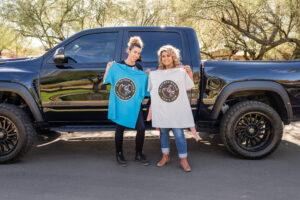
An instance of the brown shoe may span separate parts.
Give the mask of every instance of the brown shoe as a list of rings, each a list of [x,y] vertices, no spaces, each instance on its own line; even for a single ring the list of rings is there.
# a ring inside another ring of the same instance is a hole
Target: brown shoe
[[[163,154],[162,158],[157,164],[158,167],[161,167],[165,165],[170,162],[170,158],[169,154]]]
[[[180,164],[184,171],[187,172],[191,172],[191,169],[187,160],[187,158],[181,158],[180,160]]]

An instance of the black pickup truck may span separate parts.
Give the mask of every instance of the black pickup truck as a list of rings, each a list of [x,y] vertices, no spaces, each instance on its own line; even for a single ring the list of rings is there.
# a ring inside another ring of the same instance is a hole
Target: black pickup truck
[[[107,62],[114,60],[118,61],[127,57],[126,50],[128,39],[132,36],[140,35],[145,45],[142,54],[141,66],[145,69],[156,70],[158,65],[157,50],[163,45],[170,44],[180,49],[183,64],[190,65],[193,72],[195,86],[189,93],[190,102],[198,130],[218,130],[228,150],[239,157],[254,159],[263,157],[274,151],[281,141],[284,125],[300,119],[300,62],[294,61],[256,61],[250,62],[208,61],[201,62],[199,45],[194,29],[182,27],[116,27],[114,28],[101,28],[82,31],[70,37],[39,58],[25,60],[0,63],[0,163],[16,160],[25,154],[33,145],[36,133],[41,134],[46,131],[91,131],[113,129],[115,125],[107,119],[107,113],[110,85],[102,85],[103,77]],[[149,99],[143,100],[144,114],[147,114]]]

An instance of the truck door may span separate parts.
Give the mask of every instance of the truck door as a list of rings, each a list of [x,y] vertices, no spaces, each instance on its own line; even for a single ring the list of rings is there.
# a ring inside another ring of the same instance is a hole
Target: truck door
[[[155,29],[155,28],[148,29],[148,28],[136,30],[133,28],[128,30],[128,32],[124,32],[123,48],[122,55],[123,60],[127,56],[126,51],[127,43],[130,37],[135,36],[140,36],[144,44],[143,52],[141,53],[142,59],[141,65],[143,66],[144,70],[149,69],[153,70],[157,70],[158,64],[158,57],[157,53],[160,48],[165,45],[171,45],[175,47],[180,50],[181,62],[185,65],[190,65],[193,70],[194,71],[189,54],[189,48],[186,36],[183,31],[177,30],[167,30],[160,28]],[[198,89],[192,89],[197,91],[193,92],[188,92],[188,95],[191,102],[193,111],[196,110],[196,106],[197,102],[196,101],[198,96],[192,94],[198,94]],[[142,104],[148,104],[148,100],[144,100]],[[199,80],[194,78],[194,81],[200,81]],[[195,82],[196,85],[199,82]]]
[[[120,42],[123,30],[114,32],[100,32],[83,35],[72,40],[63,46],[65,52],[66,62],[61,66],[57,66],[54,62],[52,56],[46,61],[42,67],[40,75],[40,93],[43,109],[45,116],[49,122],[73,122],[77,124],[96,122],[108,123],[107,116],[107,110],[110,87],[110,85],[101,85],[107,62],[114,60],[119,60],[120,53],[116,50],[121,48],[117,47]]]

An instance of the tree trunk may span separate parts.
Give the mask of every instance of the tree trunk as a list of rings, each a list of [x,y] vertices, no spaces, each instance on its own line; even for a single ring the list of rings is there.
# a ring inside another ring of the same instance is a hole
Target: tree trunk
[[[247,52],[245,50],[243,56],[245,60],[249,60],[247,54]]]
[[[213,60],[216,58],[212,55],[212,54],[208,52],[200,51],[200,54],[203,54],[209,57]]]
[[[296,45],[296,47],[293,52],[292,58],[290,59],[296,60],[300,60],[300,46]]]

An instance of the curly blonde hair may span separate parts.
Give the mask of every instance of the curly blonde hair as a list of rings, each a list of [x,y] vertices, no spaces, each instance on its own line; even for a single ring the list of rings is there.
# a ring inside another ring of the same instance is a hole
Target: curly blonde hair
[[[159,58],[159,64],[158,68],[161,69],[166,69],[166,67],[162,62],[162,53],[165,52],[169,53],[172,56],[174,68],[175,67],[179,65],[181,65],[180,58],[180,50],[171,45],[165,45],[163,46],[159,49],[157,53]]]
[[[134,48],[132,47],[136,47],[135,46],[140,48],[142,49],[144,44],[143,43],[140,37],[138,36],[132,36],[134,37],[130,37],[129,41],[127,45],[128,45],[128,49],[130,50]]]

